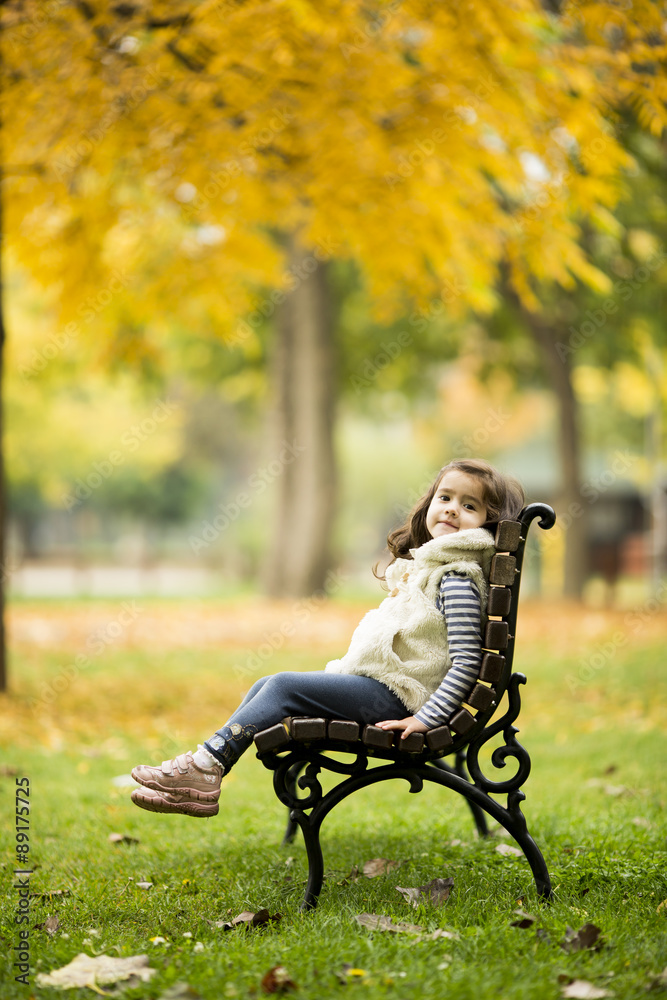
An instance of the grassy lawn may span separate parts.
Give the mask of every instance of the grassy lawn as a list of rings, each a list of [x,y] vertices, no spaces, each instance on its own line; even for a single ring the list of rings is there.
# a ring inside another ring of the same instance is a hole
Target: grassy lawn
[[[665,841],[667,684],[663,664],[666,615],[653,607],[618,613],[527,604],[520,614],[516,667],[528,674],[518,735],[533,757],[524,813],[550,869],[557,899],[548,907],[539,904],[526,860],[500,854],[496,847],[513,842],[499,835],[477,840],[467,807],[454,794],[433,785],[411,796],[404,781],[388,782],[349,797],[326,820],[322,835],[327,876],[317,912],[298,912],[307,868],[302,843],[280,847],[286,817],[272,790],[271,776],[250,750],[223,784],[220,815],[209,820],[154,815],[136,809],[116,780],[138,762],[156,763],[200,742],[222,723],[251,678],[284,669],[316,669],[345,650],[353,626],[369,605],[350,602],[313,607],[289,641],[275,638],[295,607],[246,599],[228,603],[148,601],[121,631],[108,625],[118,620],[120,602],[22,602],[11,609],[12,694],[0,700],[2,828],[1,999],[62,996],[60,989],[37,987],[34,974],[60,968],[81,952],[124,957],[146,953],[156,973],[149,984],[101,988],[105,994],[158,1000],[179,982],[206,1000],[264,995],[259,983],[271,966],[284,965],[297,985],[296,997],[360,996],[486,998],[559,998],[563,976],[588,980],[617,998],[640,998],[667,963],[667,899]],[[14,808],[16,774],[30,781],[30,957],[30,987],[14,981],[11,948],[18,943]],[[455,886],[445,906],[411,909],[396,889],[451,875]],[[366,930],[353,919],[364,911],[423,926],[423,937]],[[602,928],[602,948],[569,953],[559,946],[567,930],[588,923]],[[283,916],[266,928],[223,930],[214,923],[260,907]],[[345,879],[352,867],[381,856],[401,865],[375,878]],[[538,917],[530,929],[511,927],[518,906]],[[60,921],[53,935],[38,927],[51,915]],[[88,987],[65,992],[72,1000],[96,995]],[[251,658],[263,645],[267,654],[253,675]],[[111,833],[123,833],[139,843],[111,843]],[[427,939],[439,927],[455,936]]]

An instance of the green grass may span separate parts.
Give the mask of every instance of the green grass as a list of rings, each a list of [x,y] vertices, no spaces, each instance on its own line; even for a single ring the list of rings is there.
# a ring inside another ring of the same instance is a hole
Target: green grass
[[[183,733],[185,750],[222,721],[214,702],[233,700],[237,688],[230,672],[239,650],[159,653],[109,648],[48,710],[35,717],[27,707],[45,678],[55,677],[72,655],[19,648],[14,657],[15,692],[2,706],[2,761],[31,779],[31,887],[34,893],[67,893],[31,899],[31,988],[15,983],[8,953],[15,942],[13,777],[0,777],[2,811],[1,998],[94,997],[90,989],[62,991],[35,986],[34,973],[64,966],[79,952],[125,956],[146,953],[157,972],[150,983],[121,990],[126,998],[159,998],[175,982],[186,982],[206,1000],[262,994],[259,983],[270,966],[284,964],[298,985],[297,997],[452,997],[463,1000],[558,998],[560,974],[590,980],[620,998],[646,997],[645,987],[667,963],[665,865],[665,689],[662,642],[638,635],[600,673],[571,695],[563,682],[573,660],[555,650],[544,658],[541,642],[525,643],[516,666],[530,674],[518,726],[534,763],[523,810],[549,867],[557,898],[549,907],[539,904],[526,860],[502,856],[495,850],[506,838],[475,839],[469,811],[456,795],[434,785],[413,796],[404,781],[387,782],[354,795],[332,811],[321,832],[327,876],[317,912],[298,912],[307,870],[302,843],[280,847],[286,814],[273,794],[270,774],[249,751],[223,785],[220,815],[207,821],[141,812],[111,780],[140,760],[153,763],[163,758],[155,752]],[[459,938],[431,941],[361,929],[352,918],[361,911],[390,915],[394,919],[457,932]],[[409,908],[395,888],[453,876],[453,893],[444,907]],[[589,921],[601,927],[605,943],[601,950],[567,954],[558,946],[568,926],[576,929]],[[222,931],[208,923],[264,907],[283,918],[266,929]],[[401,867],[375,879],[344,880],[353,865],[375,857],[398,859]],[[272,658],[269,670],[320,666],[305,650],[279,651]],[[532,929],[511,928],[518,905],[539,917]],[[53,936],[32,927],[55,913],[61,925]],[[365,972],[343,985],[337,975],[345,962]],[[110,844],[112,831],[138,838],[139,844]],[[154,883],[148,892],[135,887],[142,879]],[[187,659],[187,680],[176,679]],[[159,935],[168,945],[150,942]]]

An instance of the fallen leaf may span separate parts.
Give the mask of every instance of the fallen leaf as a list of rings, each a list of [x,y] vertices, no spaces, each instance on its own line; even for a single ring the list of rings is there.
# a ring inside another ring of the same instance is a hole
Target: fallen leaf
[[[510,926],[525,929],[530,928],[535,922],[537,918],[534,916],[520,909],[518,909],[513,912],[519,918],[510,924]]]
[[[266,994],[285,992],[296,989],[297,985],[291,978],[287,970],[284,966],[278,965],[271,968],[264,976],[261,981],[261,988]]]
[[[396,886],[396,891],[400,892],[405,898],[407,902],[411,903],[414,908],[418,908],[422,903],[427,902],[439,906],[443,905],[448,899],[454,884],[453,878],[448,877],[446,878],[435,878],[428,883],[418,888],[412,887],[405,888]]]
[[[94,989],[96,985],[106,984],[128,979],[136,975],[141,982],[149,982],[152,975],[158,970],[148,967],[148,955],[138,955],[125,958],[115,958],[105,955],[93,957],[81,952],[67,965],[48,974],[38,972],[36,980],[38,986],[58,986],[62,988],[90,987]]]
[[[405,923],[394,923],[391,917],[384,915],[362,913],[355,916],[355,920],[362,926],[370,930],[375,930],[386,931],[394,933],[404,933],[417,934],[423,932],[423,927],[416,925]]]
[[[0,776],[5,777],[17,777],[20,773],[19,769],[11,766],[6,765],[2,765],[0,768]]]
[[[399,867],[399,861],[391,860],[381,858],[377,858],[364,862],[361,874],[368,878],[373,878],[385,874],[391,870]]]
[[[456,932],[450,931],[439,928],[426,937],[428,939],[433,940],[437,940],[441,938],[453,940],[458,940],[461,936]]]
[[[606,775],[612,774],[618,770],[618,766],[614,764],[610,764],[603,772],[603,774]]]
[[[659,989],[665,989],[667,986],[667,966],[663,971],[651,980],[644,988],[648,991]]]
[[[60,922],[57,915],[47,916],[46,921],[34,925],[34,929],[41,930],[45,930],[49,935],[53,935],[60,926]]]
[[[611,992],[605,989],[597,987],[592,983],[584,980],[575,979],[568,985],[562,987],[562,996],[565,998],[572,998],[572,1000],[600,1000],[605,997],[614,996]]]
[[[634,793],[632,789],[622,785],[604,784],[603,789],[604,793],[613,797],[619,797],[623,795],[633,795]]]
[[[153,887],[153,883],[148,881],[135,882],[136,887],[144,890],[148,890]]]
[[[575,932],[572,928],[566,928],[565,938],[559,944],[562,949],[567,952],[575,952],[588,949],[599,951],[603,944],[599,941],[601,929],[594,924],[588,923]]]
[[[512,856],[523,857],[523,852],[518,848],[511,845],[504,844],[500,844],[494,849],[500,854],[506,856]]]
[[[658,913],[663,910],[667,907],[667,898],[660,903],[656,909],[656,913]]]
[[[110,842],[114,843],[137,844],[141,842],[138,839],[133,837],[126,834],[118,833],[111,833],[108,838]]]
[[[261,909],[256,912],[248,911],[244,911],[229,921],[220,920],[216,921],[209,921],[211,925],[226,930],[231,930],[239,926],[253,927],[262,926],[274,922],[279,922],[282,918],[282,914],[278,913],[271,915],[268,909]]]

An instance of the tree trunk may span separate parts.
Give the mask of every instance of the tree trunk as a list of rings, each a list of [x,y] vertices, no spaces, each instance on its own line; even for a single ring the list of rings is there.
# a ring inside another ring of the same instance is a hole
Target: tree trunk
[[[568,354],[558,351],[558,343],[567,344],[567,334],[555,326],[549,326],[533,314],[523,311],[524,319],[540,348],[544,358],[549,379],[557,398],[560,422],[559,445],[561,473],[561,489],[555,502],[557,515],[564,531],[565,545],[563,594],[568,597],[581,599],[588,568],[588,555],[587,551],[588,529],[587,509],[582,500],[581,487],[581,457],[578,407],[573,389],[571,367]]]
[[[331,565],[331,536],[336,505],[336,474],[333,437],[335,402],[336,362],[333,333],[333,307],[328,280],[328,265],[298,245],[294,236],[288,238],[288,265],[295,284],[278,309],[271,372],[273,398],[270,412],[272,445],[269,456],[281,465],[272,488],[275,492],[275,510],[268,552],[262,575],[263,590],[271,597],[305,596],[323,588]]]

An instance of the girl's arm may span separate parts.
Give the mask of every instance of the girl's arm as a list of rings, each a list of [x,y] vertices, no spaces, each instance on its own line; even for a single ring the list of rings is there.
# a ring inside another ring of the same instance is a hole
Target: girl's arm
[[[479,591],[470,578],[452,573],[442,577],[438,606],[445,617],[449,648],[452,665],[436,692],[416,714],[401,720],[390,720],[377,723],[380,728],[403,730],[402,739],[412,732],[423,732],[444,724],[459,707],[472,690],[477,679],[481,664],[481,608]]]

